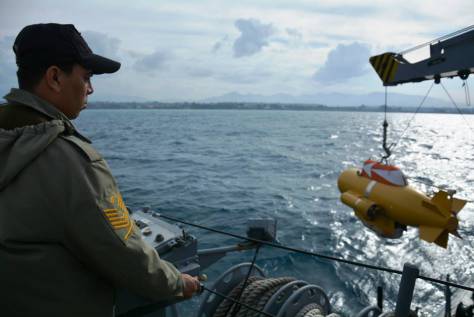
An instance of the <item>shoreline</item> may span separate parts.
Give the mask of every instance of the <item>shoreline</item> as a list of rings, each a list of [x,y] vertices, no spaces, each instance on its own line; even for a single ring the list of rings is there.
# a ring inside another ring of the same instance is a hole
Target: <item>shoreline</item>
[[[88,110],[250,110],[273,111],[326,111],[359,112],[385,112],[385,106],[368,106],[364,105],[358,106],[334,106],[303,104],[282,104],[260,103],[178,103],[142,102],[138,103],[128,102],[94,102],[88,105]],[[452,108],[442,107],[421,107],[417,112],[422,113],[457,114],[474,114],[474,109],[471,107],[462,107],[457,109],[453,106]],[[387,108],[387,112],[392,113],[413,113],[418,109],[414,107],[389,106]]]

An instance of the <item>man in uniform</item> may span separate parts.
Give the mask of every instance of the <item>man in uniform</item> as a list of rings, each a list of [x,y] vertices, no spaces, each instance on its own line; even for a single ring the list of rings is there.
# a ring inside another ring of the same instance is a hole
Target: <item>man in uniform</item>
[[[93,53],[73,25],[39,24],[25,27],[16,38],[13,49],[17,60],[19,89],[13,89],[4,98],[9,102],[0,109],[0,316],[114,316],[114,296],[116,288],[123,288],[153,301],[190,297],[200,289],[196,278],[181,273],[171,264],[161,259],[153,248],[145,243],[138,228],[130,217],[109,167],[99,153],[95,151],[88,139],[79,133],[71,122],[86,106],[88,97],[93,91],[90,79],[93,74],[114,73],[121,67],[119,63]]]

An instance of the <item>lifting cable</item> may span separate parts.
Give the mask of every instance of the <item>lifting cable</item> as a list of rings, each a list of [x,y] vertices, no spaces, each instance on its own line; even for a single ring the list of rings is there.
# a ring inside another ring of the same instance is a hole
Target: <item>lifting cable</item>
[[[449,191],[450,189],[444,186],[438,186],[430,183],[415,179],[416,178],[405,176],[408,180],[409,178],[411,182],[415,182],[418,183],[441,190],[445,191]],[[468,200],[467,200],[467,202],[473,202]]]
[[[383,160],[386,164],[387,163],[387,159],[391,156],[391,152],[390,147],[392,146],[387,146],[387,130],[388,126],[387,117],[387,86],[385,86],[385,99],[384,112],[383,131],[383,144],[382,142],[383,150],[384,148],[386,154],[382,157],[382,162]]]
[[[153,216],[159,217],[183,224],[228,236],[249,241],[261,246],[266,245],[275,248],[293,252],[317,257],[361,267],[402,275],[402,271],[390,268],[353,261],[309,251],[302,249],[295,248],[271,242],[255,239],[240,235],[227,232],[193,223],[177,218],[158,213],[153,213]],[[419,275],[418,278],[435,283],[457,288],[469,291],[474,292],[474,288],[458,284],[452,282]]]
[[[409,128],[416,115],[418,114],[421,108],[425,102],[431,91],[435,83],[434,80],[425,95],[410,119],[409,120],[405,128],[400,135],[397,140],[389,146],[389,150],[388,154],[391,154],[391,150],[393,150],[399,143]],[[441,85],[455,107],[464,120],[469,129],[474,133],[474,132],[470,125],[457,105],[443,84],[440,82]],[[469,88],[468,84],[467,79],[463,79],[463,86],[465,91],[466,101],[466,105],[469,106],[471,105]],[[436,188],[442,190],[448,190],[446,187],[438,186],[409,177],[408,177],[411,181],[427,185],[425,186]],[[384,131],[384,135],[383,144],[384,150],[386,145],[386,124],[388,127],[388,123],[386,122],[387,102],[387,96],[385,96],[385,108]],[[382,160],[386,160],[387,156],[383,156]],[[473,201],[469,200],[465,201],[472,203]],[[387,94],[387,90],[385,88],[385,94]]]
[[[433,81],[427,92],[420,103],[410,119],[407,124],[405,128],[398,138],[398,140],[389,146],[389,151],[386,150],[387,154],[390,155],[391,151],[397,146],[406,132],[409,128],[416,115],[418,114],[422,106],[425,102],[431,91],[435,83]],[[452,103],[458,112],[462,117],[469,129],[474,133],[474,131],[466,119],[458,106],[441,81],[440,84],[444,90]],[[387,110],[387,87],[385,87],[385,105],[384,128],[384,135],[383,144],[384,150],[386,145],[386,127],[388,124],[386,120]],[[467,79],[463,79],[463,86],[465,91],[466,105],[469,106],[471,105],[470,93]]]
[[[432,83],[424,97],[418,106],[415,112],[410,119],[407,124],[405,128],[398,138],[398,140],[390,145],[390,149],[392,149],[396,147],[401,140],[404,135],[409,128],[416,115],[417,115],[421,108],[424,103],[429,95],[434,85],[434,82],[432,82]]]
[[[441,81],[440,84],[454,106],[465,122],[468,128],[474,133],[474,132],[469,123],[452,97]],[[465,93],[466,102],[466,106],[470,106],[471,105],[470,96],[469,86],[468,85],[467,78],[463,79],[463,85]],[[442,190],[446,190],[450,191],[448,189],[444,187],[438,186],[421,181],[410,178],[412,181],[420,183],[430,187],[433,187]],[[410,121],[411,122],[421,106],[424,102],[430,91],[433,86],[434,82],[433,82],[429,89],[427,94],[420,105]],[[405,132],[408,127],[408,125],[406,129],[405,129],[397,142],[398,143]],[[470,200],[466,200],[466,202],[472,203],[474,201]]]
[[[420,180],[416,180],[416,179],[412,177],[404,176],[412,182],[414,182],[422,184],[428,187],[436,188],[437,189],[448,192],[452,192],[453,195],[456,194],[456,190],[451,189],[445,186],[439,186],[425,182]],[[473,200],[463,199],[465,201],[469,203],[473,203],[474,202]]]
[[[471,127],[469,123],[462,112],[461,111],[456,103],[448,91],[445,87],[441,81],[440,84],[446,93],[452,103],[457,110],[460,115],[461,115],[467,126],[471,131],[472,132],[474,133],[474,131]]]
[[[463,85],[462,85],[465,91],[466,106],[471,106],[470,90],[469,87],[468,83],[467,78],[465,79],[463,79]]]

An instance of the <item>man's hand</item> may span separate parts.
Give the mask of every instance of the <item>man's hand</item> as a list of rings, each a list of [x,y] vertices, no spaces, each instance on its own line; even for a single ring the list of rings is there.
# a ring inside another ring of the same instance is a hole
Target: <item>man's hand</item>
[[[183,281],[183,297],[186,298],[190,298],[192,297],[194,293],[196,293],[200,291],[200,283],[197,277],[193,277],[187,274],[181,274],[181,277]]]

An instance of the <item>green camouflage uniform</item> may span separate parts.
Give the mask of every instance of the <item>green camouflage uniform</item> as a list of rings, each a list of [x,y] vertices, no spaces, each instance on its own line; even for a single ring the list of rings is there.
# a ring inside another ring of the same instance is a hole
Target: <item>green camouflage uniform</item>
[[[114,316],[114,293],[117,288],[124,288],[136,294],[151,300],[164,300],[182,296],[183,286],[179,271],[171,264],[161,259],[153,248],[145,243],[138,228],[130,218],[115,181],[104,159],[90,144],[89,140],[79,134],[71,123],[59,110],[33,94],[14,88],[5,98],[9,104],[0,107],[0,303],[0,316]]]

